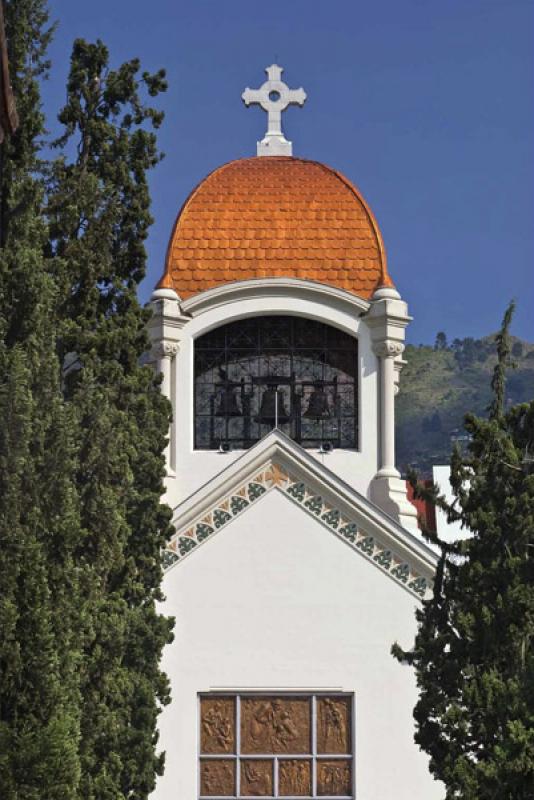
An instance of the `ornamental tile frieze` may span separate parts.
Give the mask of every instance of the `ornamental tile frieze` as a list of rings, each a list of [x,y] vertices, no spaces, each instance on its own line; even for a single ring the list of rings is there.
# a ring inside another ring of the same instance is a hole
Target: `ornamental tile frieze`
[[[187,556],[204,541],[212,536],[268,492],[276,488],[281,491],[304,510],[344,540],[364,557],[416,596],[425,597],[431,588],[429,581],[393,550],[361,528],[362,527],[314,491],[301,480],[292,475],[276,462],[267,465],[238,489],[231,493],[187,527],[178,530],[163,552],[163,569],[167,571]]]

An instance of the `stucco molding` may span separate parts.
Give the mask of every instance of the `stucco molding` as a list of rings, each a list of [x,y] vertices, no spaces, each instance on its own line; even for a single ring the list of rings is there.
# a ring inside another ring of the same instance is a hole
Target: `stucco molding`
[[[332,307],[359,317],[369,311],[371,304],[367,301],[348,291],[314,281],[292,278],[260,278],[243,281],[230,282],[195,295],[181,303],[182,312],[193,317],[222,306],[247,300],[278,298],[313,301],[322,303],[326,307]]]
[[[396,358],[404,353],[404,344],[398,341],[386,339],[381,341],[375,341],[373,344],[373,352],[381,358]]]
[[[151,349],[151,354],[154,360],[157,360],[165,358],[173,359],[179,351],[179,343],[175,341],[165,340],[161,340],[154,343]]]
[[[342,481],[279,431],[274,431],[175,509],[173,520],[176,532],[163,554],[165,570],[172,568],[272,489],[280,491],[340,538],[356,552],[363,556],[413,595],[423,597],[430,593],[437,557],[423,542],[389,518],[376,506]]]

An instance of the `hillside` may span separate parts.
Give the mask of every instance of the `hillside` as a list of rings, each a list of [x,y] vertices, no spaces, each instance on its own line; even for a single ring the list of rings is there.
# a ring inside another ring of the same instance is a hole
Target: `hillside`
[[[436,347],[407,345],[404,355],[406,364],[401,373],[400,390],[396,400],[397,438],[397,463],[402,471],[411,464],[421,473],[429,473],[433,464],[448,463],[454,440],[462,443],[463,417],[468,411],[484,417],[491,399],[490,383],[496,360],[494,335],[478,340],[471,339],[455,340],[449,347],[443,334],[438,334]],[[507,385],[507,403],[511,405],[532,400],[534,396],[534,344],[512,337],[513,360],[517,368],[509,370]]]

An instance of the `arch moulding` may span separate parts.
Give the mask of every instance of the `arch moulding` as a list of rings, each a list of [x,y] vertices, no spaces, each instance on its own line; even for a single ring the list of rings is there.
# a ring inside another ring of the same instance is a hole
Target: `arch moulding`
[[[193,318],[219,309],[224,306],[227,320],[241,318],[246,307],[254,306],[254,313],[290,313],[304,316],[303,304],[309,305],[309,312],[316,306],[315,318],[323,322],[329,322],[327,310],[340,312],[353,320],[367,313],[371,307],[371,303],[345,290],[314,281],[303,280],[299,278],[256,278],[246,281],[237,281],[210,289],[181,302],[182,312]],[[352,325],[346,332],[354,332]],[[297,306],[291,306],[296,300]],[[330,323],[337,324],[332,319]],[[261,306],[265,304],[263,312]]]

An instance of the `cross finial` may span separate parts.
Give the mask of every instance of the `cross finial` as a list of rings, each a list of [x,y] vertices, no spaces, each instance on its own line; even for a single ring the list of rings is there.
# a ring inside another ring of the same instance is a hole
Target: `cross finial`
[[[292,143],[284,137],[281,126],[281,114],[289,105],[296,104],[303,106],[307,96],[303,89],[291,90],[281,79],[283,69],[275,64],[265,69],[268,79],[257,91],[248,88],[242,93],[242,98],[246,106],[253,104],[259,104],[268,114],[268,128],[264,139],[257,143],[257,156],[292,156]]]

